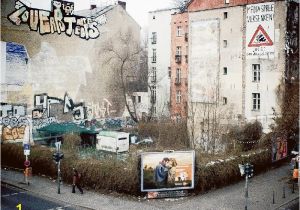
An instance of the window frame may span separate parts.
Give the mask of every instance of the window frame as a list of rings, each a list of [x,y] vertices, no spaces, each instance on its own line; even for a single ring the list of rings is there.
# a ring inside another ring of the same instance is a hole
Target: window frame
[[[182,46],[176,46],[176,54],[174,55],[178,56],[181,56],[182,54]]]
[[[261,104],[261,100],[260,93],[252,93],[252,111],[260,111]]]
[[[156,63],[157,62],[157,58],[156,60],[157,56],[157,53],[156,48],[153,48],[152,51],[152,63]]]
[[[182,34],[183,30],[183,27],[181,26],[177,26],[176,31],[176,36],[179,37],[183,36],[183,32]]]
[[[176,90],[176,102],[177,104],[181,103],[182,99],[181,90]]]
[[[261,74],[261,70],[260,66],[261,68],[260,64],[252,64],[252,82],[260,83],[258,82],[260,82]]]

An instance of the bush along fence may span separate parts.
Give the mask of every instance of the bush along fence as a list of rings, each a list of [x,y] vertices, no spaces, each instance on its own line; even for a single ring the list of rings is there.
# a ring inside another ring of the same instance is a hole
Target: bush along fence
[[[140,190],[140,162],[138,157],[134,158],[129,158],[125,161],[119,161],[114,158],[108,158],[104,160],[85,159],[85,160],[78,159],[74,153],[65,154],[65,158],[61,161],[61,167],[63,182],[72,183],[72,168],[75,167],[82,173],[83,180],[83,186],[87,189],[91,189],[97,191],[114,191],[134,195],[145,195]],[[239,169],[238,164],[250,163],[254,165],[254,172],[256,175],[270,168],[272,164],[270,150],[264,150],[251,151],[237,156],[228,157],[227,159],[220,159],[206,163],[200,163],[200,160],[196,158],[195,179],[195,188],[189,192],[197,194],[205,192],[209,190],[219,188],[236,182],[242,180]],[[39,146],[32,146],[30,158],[33,174],[37,175],[42,174],[56,179],[56,166],[52,158],[53,151],[48,148],[44,148]],[[22,145],[10,144],[5,144],[1,146],[1,159],[2,167],[24,168],[23,164],[24,160],[23,149]]]

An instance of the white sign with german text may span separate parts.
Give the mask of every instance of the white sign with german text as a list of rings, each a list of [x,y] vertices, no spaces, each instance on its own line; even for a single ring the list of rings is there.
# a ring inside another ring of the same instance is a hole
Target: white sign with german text
[[[246,12],[246,51],[247,59],[259,59],[257,58],[266,59],[274,59],[275,49],[274,45],[275,40],[274,31],[274,17],[275,5],[273,1],[268,3],[264,3],[247,5]]]

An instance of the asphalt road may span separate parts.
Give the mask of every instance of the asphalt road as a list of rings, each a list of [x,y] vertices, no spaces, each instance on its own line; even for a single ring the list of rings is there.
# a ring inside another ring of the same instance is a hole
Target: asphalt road
[[[48,210],[53,209],[51,210],[57,209],[55,210],[66,209],[70,210],[75,209],[79,209],[77,206],[77,208],[66,203],[63,203],[59,201],[48,200],[50,199],[45,197],[44,198],[40,197],[39,196],[27,191],[3,184],[1,184],[1,209],[4,210],[11,210],[15,209],[16,210],[20,209],[23,210]],[[20,203],[21,204],[21,208],[17,208],[17,207]]]

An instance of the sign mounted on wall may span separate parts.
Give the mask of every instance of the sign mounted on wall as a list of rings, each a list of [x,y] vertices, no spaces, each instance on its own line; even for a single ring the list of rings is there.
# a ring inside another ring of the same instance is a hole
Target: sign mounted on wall
[[[85,40],[94,39],[98,38],[100,34],[98,26],[106,23],[106,18],[105,14],[103,14],[97,18],[97,20],[87,17],[83,17],[74,15],[74,3],[65,1],[53,0],[52,3],[52,11],[48,11],[39,9],[31,8],[26,5],[20,1],[16,1],[15,7],[15,11],[8,15],[8,19],[15,25],[19,25],[22,23],[28,24],[30,30],[39,32],[41,35],[58,33],[59,34],[64,33],[69,36],[76,35]]]
[[[271,3],[266,3],[247,5],[246,12],[247,13],[246,20],[246,53],[248,59],[256,59],[260,58],[267,59],[273,59],[275,54],[274,39],[274,15],[275,7],[274,2],[269,2]]]

